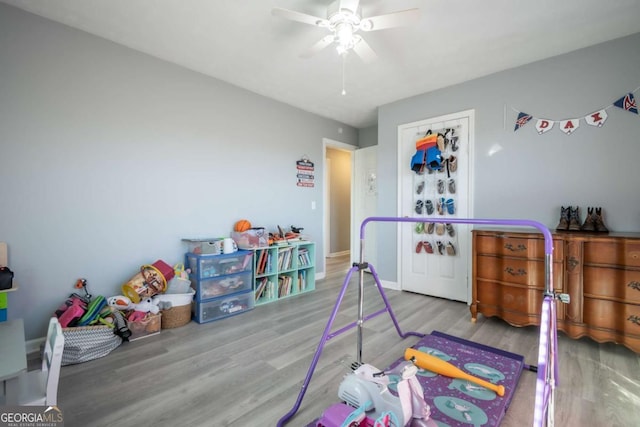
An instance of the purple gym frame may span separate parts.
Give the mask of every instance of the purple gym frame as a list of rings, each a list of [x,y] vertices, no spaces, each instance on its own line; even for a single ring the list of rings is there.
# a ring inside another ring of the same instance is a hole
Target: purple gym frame
[[[299,408],[325,344],[329,340],[357,326],[357,362],[362,363],[362,326],[364,322],[387,311],[401,339],[410,336],[424,337],[425,334],[414,332],[403,333],[386,297],[374,267],[364,261],[364,246],[365,226],[370,222],[424,222],[426,218],[392,217],[369,217],[363,220],[360,229],[360,264],[355,264],[349,269],[310,366],[296,401],[292,409],[278,421],[277,426],[280,427],[287,423]],[[541,314],[536,389],[533,427],[543,426],[544,418],[548,427],[554,426],[554,404],[558,373],[556,300],[561,298],[555,292],[553,286],[552,262],[553,244],[552,236],[548,228],[538,222],[529,220],[453,218],[440,219],[429,217],[428,222],[440,223],[490,225],[537,228],[544,235],[545,245],[545,288]],[[358,295],[358,320],[333,332],[330,332],[352,275],[358,269],[360,276]],[[363,313],[364,295],[364,271],[367,267],[370,270],[378,290],[386,307],[365,317]]]

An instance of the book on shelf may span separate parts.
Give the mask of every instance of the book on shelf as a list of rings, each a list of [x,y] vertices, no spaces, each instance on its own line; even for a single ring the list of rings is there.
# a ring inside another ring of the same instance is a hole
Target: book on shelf
[[[292,286],[293,278],[287,275],[283,275],[278,277],[278,297],[284,297],[290,295],[292,291],[291,286]]]
[[[268,250],[259,250],[257,253],[256,270],[256,274],[264,274],[265,272],[266,260],[268,254]]]
[[[305,270],[300,270],[298,273],[298,292],[302,292],[302,291],[306,290],[307,284],[306,280],[307,276],[307,271]]]
[[[278,248],[278,270],[286,270],[291,269],[292,265],[292,261],[293,247]]]
[[[303,266],[307,266],[311,265],[311,261],[308,249],[304,248],[299,248],[298,255],[298,259],[299,265]]]
[[[275,298],[274,283],[266,277],[256,280],[255,302],[261,299],[268,300]]]
[[[256,274],[259,275],[268,274],[271,270],[271,261],[270,263],[271,256],[271,252],[267,249],[263,249],[265,250],[260,250],[256,252]]]

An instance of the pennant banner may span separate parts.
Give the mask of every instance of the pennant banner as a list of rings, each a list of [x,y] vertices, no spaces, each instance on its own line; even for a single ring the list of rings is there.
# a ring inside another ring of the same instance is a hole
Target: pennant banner
[[[554,125],[555,122],[550,120],[544,119],[539,119],[536,124],[536,129],[540,135],[552,129]]]
[[[591,114],[585,117],[585,122],[589,125],[593,126],[602,127],[608,116],[605,109],[598,111]]]
[[[516,121],[514,132],[521,128],[522,127],[529,122],[532,118],[532,116],[522,112],[520,112]]]
[[[518,114],[515,124],[514,132],[520,129],[533,119],[536,119],[536,131],[541,135],[552,129],[557,122],[558,128],[564,133],[569,135],[575,132],[580,127],[580,120],[584,119],[587,125],[598,127],[602,127],[607,119],[608,115],[606,110],[614,106],[638,115],[638,107],[635,99],[634,94],[639,88],[616,100],[613,104],[580,118],[561,120],[554,120],[541,118],[537,118],[531,115],[514,109]]]
[[[571,119],[569,120],[565,120],[560,122],[560,130],[566,134],[568,135],[573,133],[579,126],[579,119]]]
[[[616,105],[615,106],[631,112],[637,115],[638,111],[635,99],[633,93],[629,93],[623,97],[619,99],[612,105]]]

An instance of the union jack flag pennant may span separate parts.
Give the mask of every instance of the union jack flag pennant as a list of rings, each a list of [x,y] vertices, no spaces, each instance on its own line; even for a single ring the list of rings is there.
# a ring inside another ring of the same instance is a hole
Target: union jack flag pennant
[[[635,114],[639,114],[638,109],[633,93],[629,93],[616,101],[613,105]]]
[[[523,112],[519,112],[516,122],[514,130],[514,132],[521,128],[522,127],[529,122],[532,118],[532,116],[528,114]]]

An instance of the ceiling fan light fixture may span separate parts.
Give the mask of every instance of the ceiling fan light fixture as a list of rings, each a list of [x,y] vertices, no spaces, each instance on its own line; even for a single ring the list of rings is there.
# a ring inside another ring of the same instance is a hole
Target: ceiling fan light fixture
[[[366,40],[358,35],[359,32],[365,32],[376,31],[401,26],[411,22],[415,22],[419,17],[419,9],[416,8],[363,18],[359,0],[334,0],[327,8],[326,19],[293,10],[278,8],[272,9],[272,14],[294,21],[326,29],[330,32],[300,56],[308,58],[334,43],[338,53],[344,58],[351,50],[367,64],[376,59],[375,51],[369,46]]]
[[[346,51],[352,48],[355,44],[354,30],[351,24],[346,23],[342,23],[337,26],[335,32],[335,39],[337,43],[340,52],[340,48]]]

